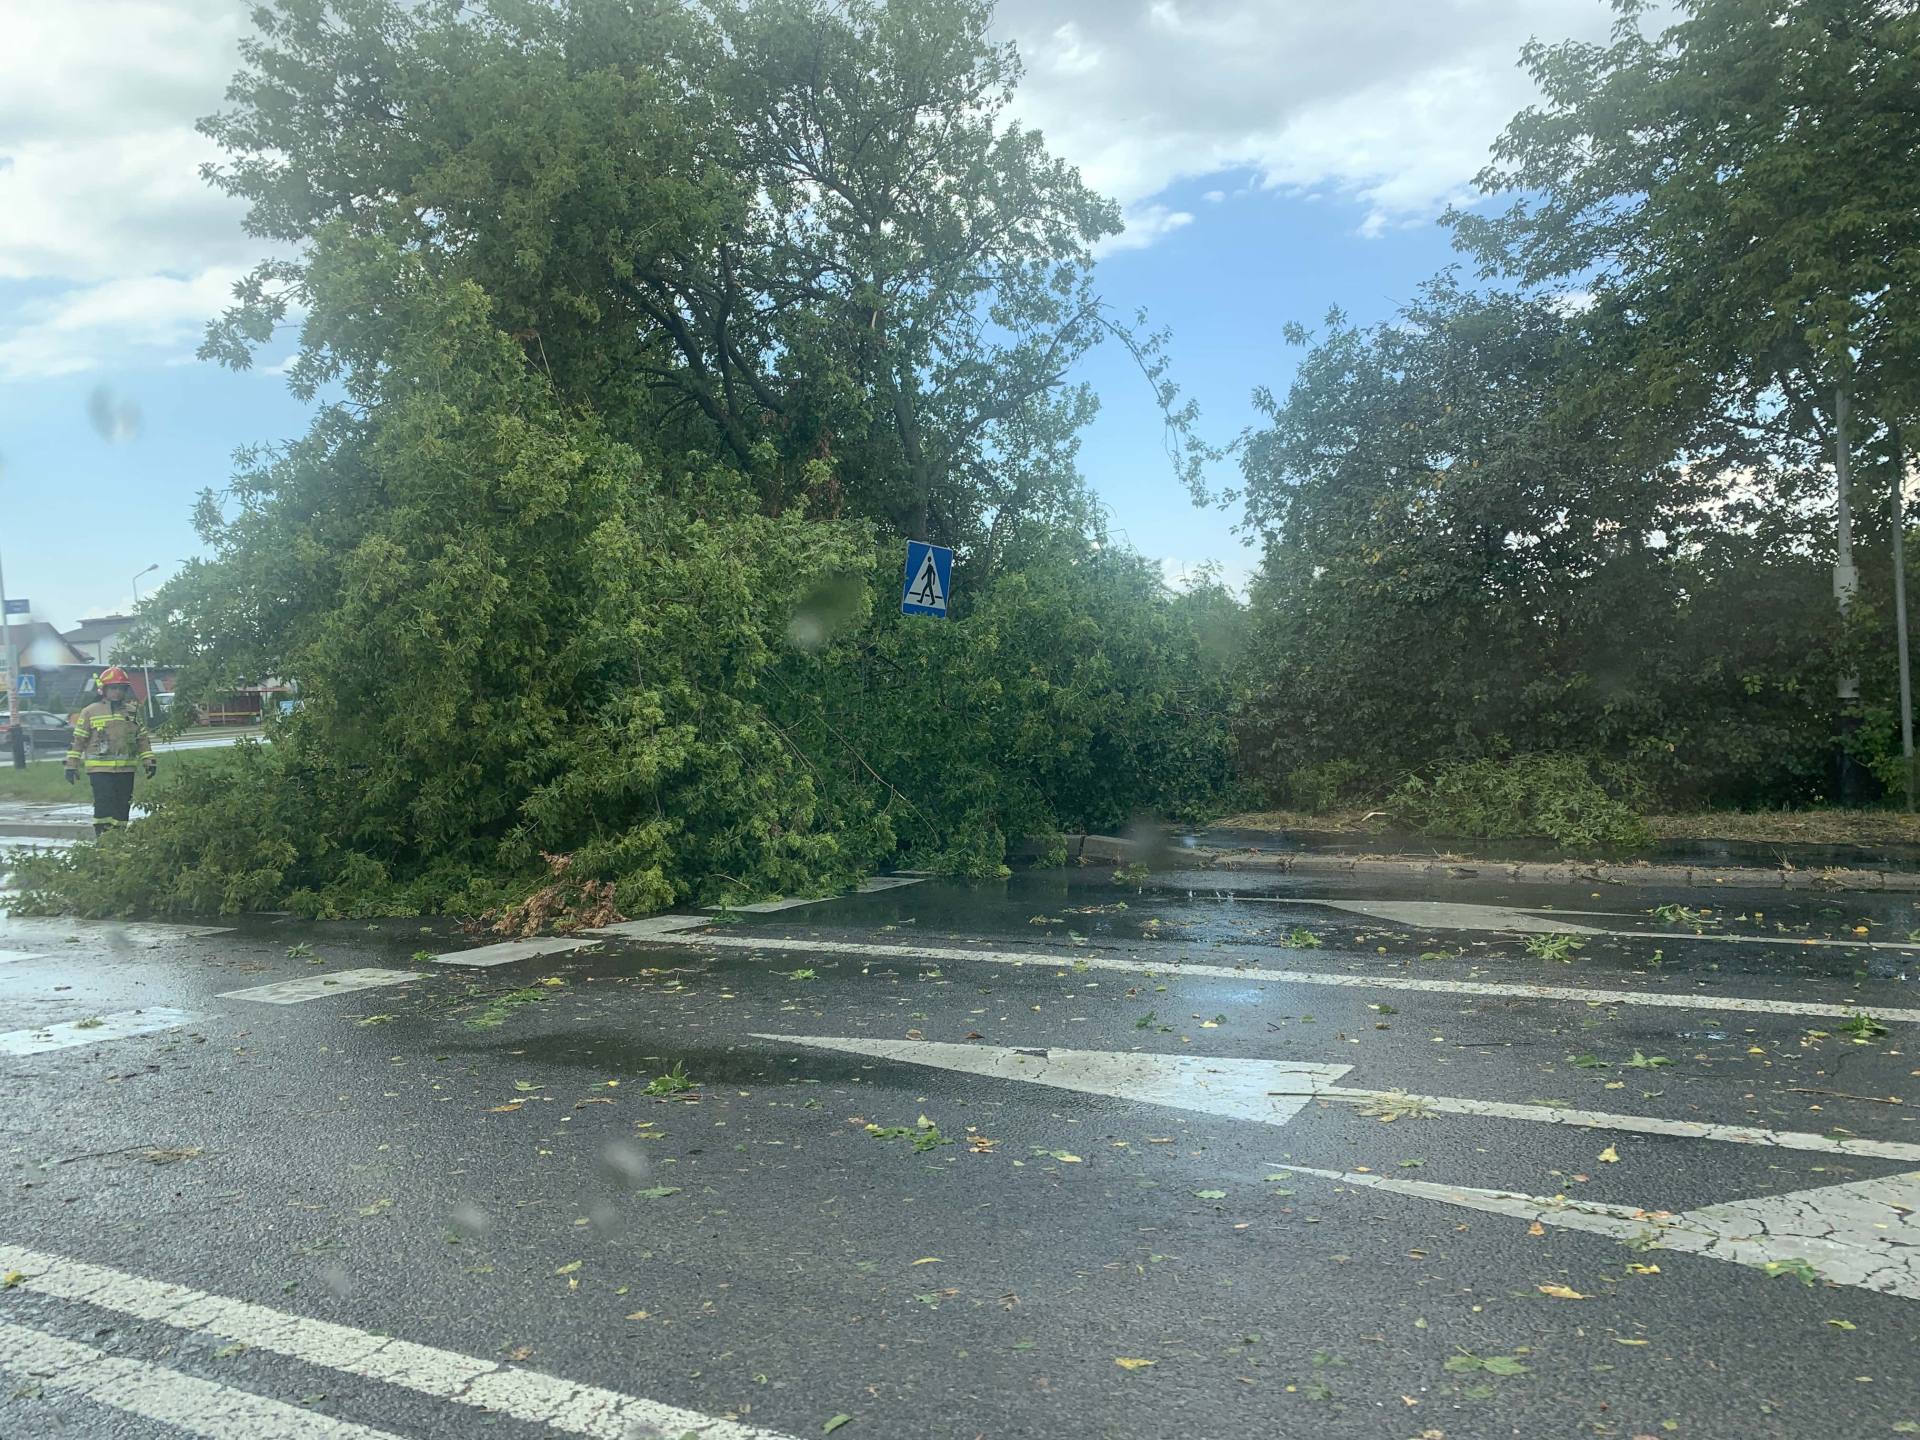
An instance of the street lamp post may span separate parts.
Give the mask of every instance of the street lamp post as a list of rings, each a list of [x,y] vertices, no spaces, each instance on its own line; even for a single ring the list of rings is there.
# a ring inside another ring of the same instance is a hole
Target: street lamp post
[[[12,764],[17,768],[24,769],[27,763],[24,730],[20,723],[18,700],[18,660],[13,631],[12,616],[6,613],[4,574],[0,574],[0,625],[4,625],[6,637],[6,663],[7,707]]]
[[[143,681],[149,725],[155,723],[155,709],[152,691],[150,665],[143,663]],[[160,568],[157,561],[132,577],[131,582],[136,617],[141,603],[138,582],[140,578],[152,573]]]

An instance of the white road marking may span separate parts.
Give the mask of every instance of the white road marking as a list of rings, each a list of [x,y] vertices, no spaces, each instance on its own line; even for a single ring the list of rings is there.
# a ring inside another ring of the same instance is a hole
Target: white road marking
[[[639,920],[625,922],[579,933],[594,936],[612,936],[631,939],[656,940],[684,931],[701,929],[715,923],[705,916],[658,915]]]
[[[0,939],[21,940],[34,944],[45,944],[56,939],[64,945],[73,941],[121,941],[151,947],[176,939],[204,937],[231,933],[232,927],[148,922],[90,921],[9,916],[0,921]]]
[[[1271,1124],[1282,1124],[1351,1069],[1346,1065],[1045,1048],[1026,1049],[931,1042],[853,1039],[816,1036],[757,1035],[758,1039],[787,1042],[997,1078],[1023,1081],[1069,1090],[1162,1105]]]
[[[217,998],[242,1000],[279,1005],[288,1005],[426,978],[424,974],[410,971],[373,968],[365,968],[309,976],[223,993]]]
[[[1297,897],[1241,896],[1240,900],[1261,903],[1311,905],[1338,909],[1414,927],[1509,933],[1558,933],[1653,941],[1708,941],[1813,948],[1872,949],[1920,954],[1920,943],[1753,935],[1712,930],[1669,932],[1592,927],[1568,919],[1570,913],[1592,918],[1614,912],[1529,911],[1512,907],[1458,902],[1356,900]]]
[[[0,1244],[0,1272],[20,1271],[15,1289],[91,1305],[186,1331],[213,1335],[298,1361],[412,1390],[416,1393],[546,1426],[549,1430],[601,1440],[630,1440],[637,1435],[697,1436],[699,1440],[793,1440],[777,1432],[516,1367],[309,1318],[24,1247]]]
[[[447,952],[433,957],[436,963],[445,965],[482,968],[496,966],[545,955],[562,953],[592,946],[599,942],[585,938],[567,937],[503,942],[465,950]]]
[[[920,1041],[842,1037],[759,1034],[753,1038],[862,1055],[995,1078],[1021,1081],[1277,1125],[1286,1124],[1312,1099],[1361,1104],[1391,1102],[1443,1113],[1914,1162],[1920,1162],[1920,1144],[1769,1130],[1758,1127],[1345,1087],[1335,1083],[1352,1068],[1344,1065],[1034,1047],[1030,1049]]]
[[[21,1057],[181,1028],[195,1019],[189,1012],[167,1007],[150,1007],[145,1009],[120,1012],[33,1029],[12,1031],[0,1035],[0,1056]]]
[[[204,1440],[399,1440],[392,1434],[143,1361],[108,1355],[98,1349],[12,1324],[0,1323],[0,1368],[37,1387],[74,1393],[88,1401],[175,1428]]]
[[[1242,896],[1238,899],[1259,903],[1310,905],[1338,909],[1398,924],[1424,928],[1536,933],[1546,931],[1592,935],[1613,933],[1566,920],[1564,912],[1554,912],[1548,922],[1525,910],[1506,906],[1455,902],[1329,899],[1304,897]]]
[[[784,899],[729,906],[707,907],[714,913],[768,914],[848,898],[845,894],[817,897]],[[852,893],[858,895],[876,893],[924,882],[923,876],[875,876],[863,881]]]
[[[0,949],[0,965],[14,964],[46,957],[46,951],[24,951]]]
[[[1759,1127],[1452,1097],[1420,1095],[1333,1087],[1319,1092],[1321,1098],[1369,1105],[1387,1100],[1419,1104],[1433,1112],[1716,1141],[1783,1149],[1920,1162],[1920,1144],[1823,1135],[1814,1133],[1771,1130]]]
[[[1909,1299],[1920,1299],[1920,1172],[1713,1205],[1678,1213],[1404,1179],[1393,1176],[1351,1173],[1279,1162],[1273,1171],[1312,1176],[1360,1187],[1407,1195],[1565,1229],[1572,1229],[1750,1266],[1801,1259],[1830,1281]]]
[[[673,945],[743,950],[855,955],[877,958],[1066,969],[1071,967],[1163,977],[1196,977],[1227,980],[1239,985],[1252,983],[1305,985],[1525,1000],[1568,1001],[1591,1005],[1616,1005],[1841,1019],[1865,1013],[1882,1022],[1920,1023],[1920,1009],[1648,991],[1287,970],[1262,969],[1256,959],[1240,966],[1119,958],[1083,950],[1073,952],[1013,951],[797,938],[660,932],[637,937]]]

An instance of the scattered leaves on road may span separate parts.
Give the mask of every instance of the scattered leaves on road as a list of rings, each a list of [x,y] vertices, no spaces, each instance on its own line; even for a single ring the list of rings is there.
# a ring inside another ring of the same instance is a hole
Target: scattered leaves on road
[[[1128,1371],[1134,1371],[1155,1366],[1158,1362],[1152,1359],[1133,1357],[1115,1357],[1114,1364],[1118,1367]]]
[[[1791,1257],[1786,1259],[1766,1262],[1761,1268],[1769,1278],[1778,1278],[1782,1276],[1791,1276],[1799,1280],[1804,1286],[1811,1287],[1819,1283],[1821,1279],[1820,1273],[1805,1258]]]
[[[831,1434],[852,1421],[852,1416],[843,1412],[834,1415],[822,1425],[822,1434]]]
[[[1516,1357],[1504,1355],[1480,1356],[1464,1350],[1447,1358],[1443,1367],[1451,1373],[1471,1373],[1482,1372],[1499,1376],[1513,1376],[1527,1373],[1530,1368]]]
[[[1583,1300],[1589,1297],[1564,1285],[1556,1284],[1542,1284],[1535,1287],[1540,1293],[1551,1298],[1567,1300]]]
[[[1359,1111],[1362,1116],[1377,1119],[1384,1123],[1392,1123],[1403,1118],[1433,1118],[1433,1113],[1425,1097],[1413,1096],[1401,1090],[1392,1090],[1377,1096]]]
[[[1597,1157],[1601,1163],[1618,1163],[1619,1157],[1616,1147],[1609,1145]]]

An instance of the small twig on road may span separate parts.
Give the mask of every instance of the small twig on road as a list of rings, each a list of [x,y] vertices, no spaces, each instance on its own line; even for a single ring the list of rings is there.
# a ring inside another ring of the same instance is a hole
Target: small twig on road
[[[1791,1093],[1802,1093],[1827,1097],[1898,1106],[1903,1106],[1905,1102],[1899,1097],[1886,1097],[1864,1096],[1834,1090],[1806,1087],[1784,1087]]]
[[[54,1168],[66,1164],[94,1158],[102,1158],[159,1148],[149,1143],[74,1155],[47,1163],[43,1168]]]

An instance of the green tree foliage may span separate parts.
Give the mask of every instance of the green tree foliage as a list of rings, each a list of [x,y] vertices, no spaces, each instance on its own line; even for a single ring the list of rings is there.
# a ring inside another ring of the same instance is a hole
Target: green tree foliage
[[[1885,418],[1911,416],[1920,400],[1920,303],[1911,280],[1920,262],[1920,179],[1904,159],[1920,151],[1920,12],[1886,0],[1682,0],[1674,24],[1650,34],[1647,22],[1663,12],[1645,0],[1613,0],[1620,19],[1611,45],[1532,43],[1522,57],[1544,100],[1518,117],[1495,147],[1495,162],[1479,179],[1484,191],[1525,196],[1499,216],[1455,215],[1458,236],[1491,269],[1533,284],[1575,281],[1631,314],[1640,333],[1633,383],[1692,390],[1712,380],[1750,398],[1782,385],[1803,430],[1844,384]]]
[[[1614,776],[1625,762],[1653,796],[1697,802],[1784,803],[1820,796],[1840,718],[1835,678],[1859,672],[1867,701],[1857,749],[1885,778],[1894,727],[1884,500],[1902,465],[1900,427],[1914,422],[1920,330],[1920,173],[1898,159],[1920,151],[1920,18],[1911,6],[1866,0],[1613,0],[1619,21],[1608,44],[1533,42],[1521,57],[1542,98],[1510,124],[1479,184],[1507,208],[1451,214],[1458,244],[1516,293],[1471,294],[1444,277],[1391,326],[1360,332],[1337,322],[1314,348],[1284,403],[1262,396],[1270,421],[1246,450],[1248,520],[1268,541],[1255,598],[1251,699],[1238,724],[1243,756],[1270,791],[1313,796],[1366,783],[1377,793],[1412,771],[1431,792],[1435,766],[1534,752]],[[1853,398],[1858,532],[1867,579],[1845,631],[1831,610],[1833,416],[1842,389]]]
[[[1065,829],[1109,831],[1137,818],[1196,820],[1215,811],[1235,789],[1229,722],[1237,691],[1243,610],[1217,581],[1205,580],[1176,595],[1167,591],[1154,564],[1129,552],[1092,546],[1065,534],[1038,532],[1011,569],[961,622],[943,627],[887,615],[830,667],[818,667],[778,710],[812,753],[836,757],[855,779],[866,770],[896,791],[887,816],[915,861],[981,874],[999,867],[1011,843]],[[877,580],[876,591],[898,591],[898,562]],[[861,736],[857,756],[839,742]]]
[[[1018,61],[985,37],[991,7],[978,1],[424,0],[277,0],[260,6],[231,109],[205,126],[230,154],[216,181],[250,202],[249,227],[295,254],[260,267],[208,335],[206,354],[237,365],[297,314],[296,390],[325,403],[305,438],[249,456],[229,490],[204,497],[196,517],[208,550],[148,607],[151,642],[188,659],[181,695],[212,694],[241,676],[297,680],[304,706],[257,747],[176,788],[126,836],[28,869],[29,904],[111,913],[285,905],[325,915],[498,907],[544,885],[608,887],[620,911],[831,888],[899,854],[936,868],[992,873],[1017,841],[1148,810],[1193,815],[1231,785],[1227,728],[1238,605],[1215,585],[1173,595],[1141,559],[1105,549],[1072,450],[1092,401],[1065,374],[1109,326],[1089,287],[1090,248],[1118,216],[1003,113]],[[908,621],[897,615],[901,530],[960,545],[955,621]],[[1129,341],[1157,377],[1155,343]]]
[[[1740,454],[1742,432],[1648,403],[1633,411],[1593,405],[1589,377],[1616,353],[1610,321],[1548,299],[1472,293],[1443,277],[1390,324],[1358,329],[1337,318],[1307,353],[1285,401],[1258,396],[1270,423],[1251,437],[1243,461],[1248,518],[1268,539],[1253,597],[1252,692],[1237,725],[1250,773],[1277,794],[1317,784],[1318,767],[1348,761],[1380,789],[1434,762],[1538,751],[1584,751],[1635,762],[1650,783],[1671,795],[1736,799],[1805,795],[1818,776],[1826,717],[1817,678],[1832,607],[1822,571],[1809,558],[1790,477],[1747,467],[1731,483],[1692,454]]]
[[[316,258],[262,265],[202,352],[238,365],[293,307],[322,301],[327,251],[373,239],[409,251],[437,278],[472,280],[494,303],[496,320],[568,403],[591,407],[610,437],[671,458],[718,456],[749,479],[764,513],[867,516],[898,532],[977,550],[990,569],[995,538],[1020,520],[1084,521],[1071,439],[1093,404],[1065,375],[1107,327],[1090,285],[1090,245],[1119,227],[1118,211],[1005,115],[1019,60],[987,37],[989,0],[701,0],[276,0],[260,7],[232,107],[203,126],[233,157],[212,178],[249,204],[249,228]],[[386,328],[377,312],[306,335],[294,380],[306,394],[337,381],[353,392],[385,360]]]

